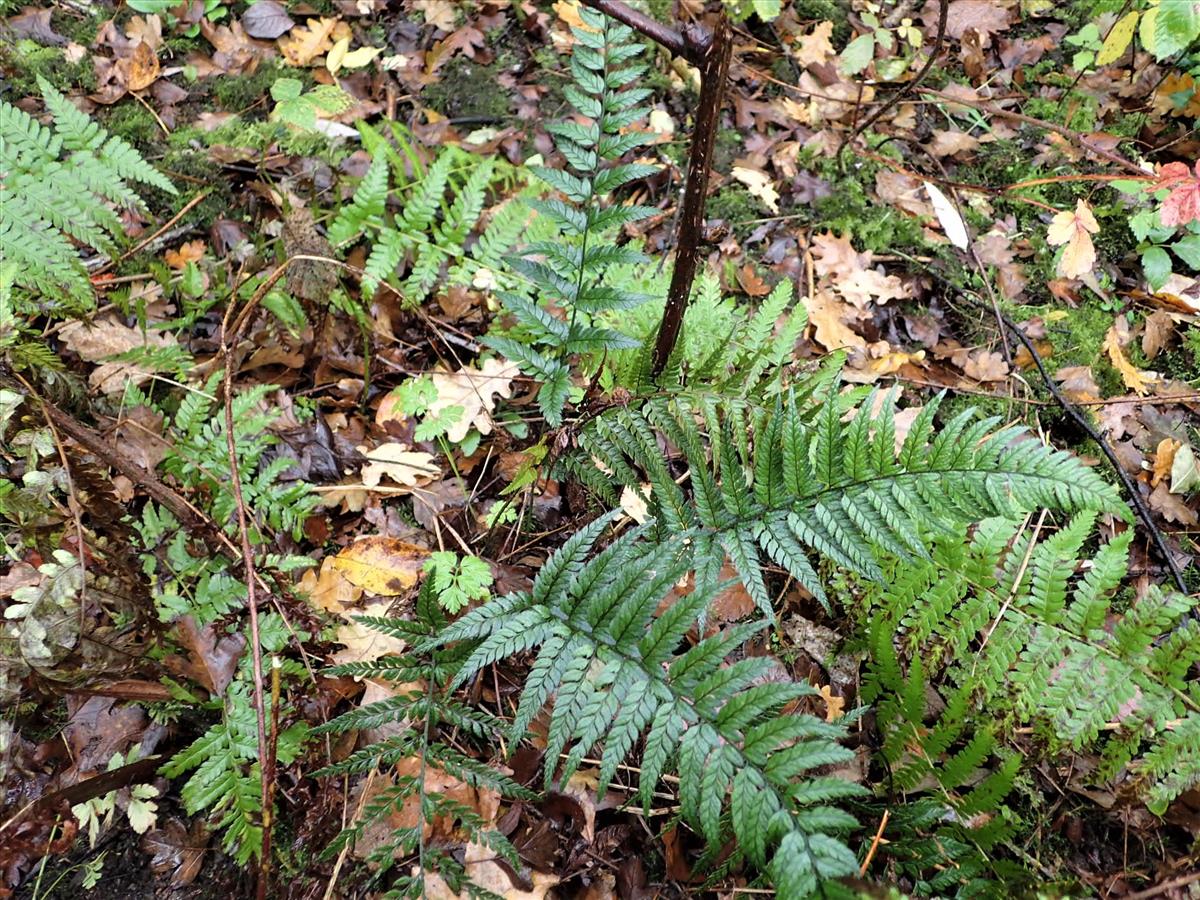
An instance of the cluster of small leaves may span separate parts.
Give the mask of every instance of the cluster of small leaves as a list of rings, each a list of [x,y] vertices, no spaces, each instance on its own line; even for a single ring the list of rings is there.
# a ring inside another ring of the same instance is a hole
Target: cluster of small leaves
[[[533,166],[530,170],[564,198],[531,201],[535,209],[556,224],[562,233],[555,239],[532,243],[510,264],[528,279],[534,293],[508,289],[497,294],[518,325],[510,334],[488,336],[484,342],[519,364],[524,372],[541,382],[538,404],[550,425],[559,425],[571,388],[571,356],[587,354],[599,358],[606,352],[637,347],[638,342],[616,330],[595,323],[598,315],[643,304],[649,297],[603,282],[608,267],[644,263],[644,256],[632,246],[615,244],[610,235],[621,227],[654,213],[654,209],[605,201],[605,196],[628,182],[655,173],[657,166],[619,162],[627,152],[649,141],[648,134],[629,127],[646,113],[640,104],[652,91],[631,85],[646,69],[631,62],[642,50],[631,29],[587,8],[579,9],[583,28],[571,28],[576,38],[570,65],[573,82],[564,88],[565,97],[587,124],[572,119],[547,126],[570,170]],[[552,309],[567,311],[567,321],[560,319]]]
[[[449,841],[425,834],[426,826],[436,820],[452,823],[451,832],[487,849],[517,869],[521,864],[513,846],[471,807],[445,792],[429,790],[423,773],[435,769],[477,790],[494,792],[507,799],[532,799],[533,794],[495,769],[440,739],[442,729],[452,729],[457,735],[456,745],[472,741],[486,747],[503,733],[505,722],[459,701],[444,687],[454,678],[470,646],[437,648],[432,645],[446,624],[439,589],[431,576],[424,581],[410,619],[359,616],[359,621],[380,633],[405,640],[416,648],[413,653],[342,665],[329,670],[333,674],[376,679],[400,684],[397,694],[343,714],[314,730],[318,733],[343,734],[399,722],[408,723],[400,732],[360,748],[341,761],[314,773],[316,777],[366,772],[414,759],[421,761],[417,775],[401,775],[367,801],[358,820],[336,837],[324,853],[333,857],[362,838],[364,831],[397,814],[409,804],[419,811],[412,826],[398,827],[366,857],[377,879],[391,878],[385,898],[425,897],[427,874],[436,872],[452,890],[474,898],[488,895],[472,882],[455,852],[465,841]],[[415,863],[410,871],[391,875],[391,867],[409,860]]]
[[[123,231],[117,216],[108,204],[145,209],[129,182],[142,182],[174,195],[175,187],[122,139],[108,134],[39,75],[38,80],[47,110],[53,115],[54,127],[45,126],[12,104],[0,101],[0,167],[4,172],[0,209],[0,258],[20,263],[15,270],[15,283],[54,300],[70,300],[90,309],[93,295],[86,270],[72,241],[112,254]]]
[[[65,658],[76,644],[79,636],[79,596],[84,584],[84,571],[80,560],[66,550],[58,549],[38,569],[41,579],[37,584],[20,587],[13,591],[10,603],[4,608],[4,618],[0,625],[0,698],[12,699],[21,680],[32,670],[50,670]]]
[[[539,648],[508,735],[521,740],[543,706],[550,705],[546,782],[569,778],[595,746],[602,744],[598,791],[601,795],[643,736],[638,792],[646,809],[662,774],[678,771],[681,817],[703,835],[713,856],[734,837],[737,857],[768,873],[782,897],[808,897],[827,881],[858,872],[857,859],[839,837],[856,826],[856,819],[835,804],[864,792],[858,785],[817,771],[854,757],[837,741],[845,735],[845,726],[783,709],[816,691],[806,683],[782,682],[766,677],[773,663],[766,657],[737,658],[738,648],[767,624],[763,621],[732,627],[683,650],[685,639],[715,594],[697,589],[656,616],[660,602],[693,566],[684,540],[655,542],[646,528],[631,530],[594,555],[591,548],[613,519],[603,516],[573,535],[542,568],[529,591],[506,595],[470,612],[442,631],[437,645],[470,649],[452,683],[459,686],[496,661]],[[554,763],[566,752],[561,770]]]
[[[458,613],[474,600],[484,600],[488,598],[493,578],[487,562],[479,557],[470,555],[459,558],[455,553],[448,551],[439,551],[431,554],[424,567],[424,571],[428,574],[431,587],[436,595],[438,604],[447,612],[453,615]]]
[[[413,151],[404,156],[384,138],[372,132],[372,162],[349,204],[342,206],[327,233],[334,247],[347,247],[365,238],[371,243],[363,278],[363,291],[370,297],[384,281],[396,288],[409,304],[417,305],[426,298],[446,266],[461,267],[469,258],[465,248],[468,237],[479,221],[488,192],[497,175],[499,165],[494,159],[476,157],[456,147],[444,147],[425,170]],[[394,214],[389,207],[389,200],[395,197],[402,211]],[[401,281],[396,274],[402,263],[407,263],[407,276]],[[410,168],[419,174],[411,181],[404,173]],[[395,138],[408,148],[401,132]]]
[[[1139,777],[1149,808],[1160,815],[1174,798],[1200,782],[1200,689],[1189,673],[1200,658],[1200,623],[1193,617],[1197,599],[1152,589],[1122,611],[1115,599],[1126,570],[1132,530],[1115,537],[1085,562],[1079,557],[1096,521],[1094,512],[1077,515],[1052,535],[1040,541],[1016,520],[992,519],[981,522],[969,544],[949,539],[938,544],[931,559],[897,568],[870,604],[876,661],[886,664],[893,639],[901,658],[923,660],[931,675],[943,673],[969,703],[966,711],[988,722],[1002,718],[1033,725],[1048,751],[1093,749],[1101,751],[1101,763],[1093,777],[1102,785],[1128,769]]]
[[[568,466],[613,501],[612,483],[636,489],[647,480],[651,486],[650,507],[659,539],[686,533],[695,544],[699,586],[712,586],[727,554],[755,603],[769,617],[772,613],[760,555],[781,567],[827,606],[826,589],[808,557],[813,550],[840,566],[874,581],[883,581],[881,559],[925,559],[931,535],[960,533],[961,526],[992,515],[1011,515],[1045,506],[1068,510],[1099,509],[1129,516],[1114,489],[1072,455],[1051,449],[1016,427],[997,428],[998,420],[967,410],[935,428],[940,397],[923,407],[897,450],[894,402],[873,392],[855,411],[836,392],[837,383],[820,374],[796,386],[769,406],[699,393],[647,400],[641,407],[613,407],[591,421],[579,436],[581,451]],[[686,463],[691,491],[677,481],[659,446],[660,434]],[[594,460],[610,474],[599,475]]]

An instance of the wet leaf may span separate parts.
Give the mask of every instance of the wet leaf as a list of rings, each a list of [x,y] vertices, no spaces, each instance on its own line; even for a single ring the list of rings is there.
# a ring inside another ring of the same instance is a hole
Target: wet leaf
[[[284,5],[276,0],[256,0],[243,15],[241,21],[246,33],[253,38],[273,40],[286,33],[295,26],[295,22],[290,18]]]
[[[339,552],[333,560],[333,567],[342,572],[351,583],[371,593],[383,596],[395,596],[403,593],[416,584],[421,570],[431,551],[399,539],[382,536],[361,538]]]

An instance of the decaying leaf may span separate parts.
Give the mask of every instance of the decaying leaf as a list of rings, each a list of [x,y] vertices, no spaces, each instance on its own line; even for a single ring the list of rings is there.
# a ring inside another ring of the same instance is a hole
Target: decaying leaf
[[[382,536],[372,536],[359,539],[342,550],[332,559],[332,567],[343,573],[349,582],[371,593],[383,596],[397,596],[416,584],[422,567],[429,554],[427,549],[398,539]]]
[[[467,366],[455,373],[437,372],[431,376],[437,392],[436,400],[430,405],[427,416],[436,418],[445,410],[455,406],[462,410],[447,431],[447,438],[452,442],[462,441],[473,426],[482,435],[490,434],[493,428],[492,413],[495,409],[496,396],[506,399],[512,397],[512,381],[521,371],[516,363],[500,358],[493,358],[484,362],[481,369]]]
[[[753,169],[741,166],[734,166],[730,173],[733,178],[745,185],[750,194],[758,198],[772,213],[778,213],[779,194],[768,174],[758,169]]]
[[[385,617],[389,615],[392,601],[384,597],[366,603],[360,610],[343,614],[348,621],[337,628],[335,640],[344,646],[332,657],[335,664],[345,664],[353,662],[370,662],[387,655],[401,655],[407,646],[404,641],[369,627],[358,621],[356,616]]]
[[[340,22],[335,18],[322,17],[315,19],[310,19],[303,25],[297,26],[279,41],[279,48],[286,62],[290,65],[299,67],[311,65],[315,58],[331,49],[334,43],[333,32]]]
[[[357,448],[367,459],[361,470],[362,484],[369,488],[377,487],[384,476],[402,487],[412,487],[430,482],[440,476],[441,472],[438,466],[433,463],[434,457],[429,453],[411,450],[405,443],[387,443],[370,450],[363,446]]]
[[[1091,235],[1099,232],[1099,226],[1087,204],[1080,198],[1075,210],[1061,212],[1055,215],[1047,231],[1047,242],[1054,246],[1064,246],[1057,267],[1058,274],[1065,278],[1078,278],[1091,272],[1096,262],[1096,255]]]
[[[114,313],[95,318],[90,324],[82,321],[71,321],[59,331],[60,337],[66,347],[88,362],[96,362],[140,348],[150,353],[154,351],[171,350],[178,346],[174,335],[163,331],[138,329],[123,324]],[[102,362],[90,373],[89,382],[92,387],[107,395],[123,392],[127,383],[138,385],[145,383],[156,369],[151,362],[145,361],[139,363],[125,362]]]
[[[1143,396],[1158,379],[1155,373],[1139,370],[1130,362],[1124,351],[1121,336],[1123,330],[1127,335],[1128,329],[1123,317],[1119,317],[1118,322],[1113,325],[1107,333],[1102,346],[1114,368],[1119,372],[1126,387]]]

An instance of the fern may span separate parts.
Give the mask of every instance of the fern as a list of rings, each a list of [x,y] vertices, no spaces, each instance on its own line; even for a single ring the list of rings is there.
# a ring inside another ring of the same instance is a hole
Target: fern
[[[602,743],[598,793],[602,795],[618,769],[641,740],[639,797],[646,808],[662,773],[678,771],[681,817],[699,831],[713,851],[735,836],[739,855],[768,873],[783,897],[809,897],[823,882],[857,872],[857,860],[840,836],[857,826],[854,818],[833,803],[864,793],[858,785],[818,772],[854,756],[838,744],[845,727],[783,710],[796,699],[816,693],[812,686],[764,679],[771,660],[763,657],[736,658],[736,651],[766,623],[741,624],[681,651],[684,638],[712,598],[712,591],[693,591],[656,616],[661,600],[692,567],[684,540],[652,542],[646,529],[631,531],[593,555],[590,550],[613,518],[606,515],[580,530],[543,566],[528,592],[507,595],[470,612],[441,632],[436,646],[470,648],[453,682],[460,685],[497,660],[538,648],[509,735],[520,740],[543,705],[550,704],[546,782],[569,778],[596,744]]]
[[[772,406],[703,394],[651,399],[639,407],[611,408],[589,423],[578,437],[582,452],[564,464],[572,473],[594,471],[596,460],[611,474],[607,481],[636,490],[648,480],[657,537],[686,533],[694,543],[700,584],[711,587],[727,554],[757,606],[770,617],[772,606],[762,571],[763,554],[829,607],[823,584],[809,558],[811,550],[868,579],[882,581],[881,559],[924,559],[930,539],[985,517],[1049,506],[1070,510],[1093,508],[1128,515],[1115,490],[1073,457],[1025,437],[1021,428],[995,428],[999,421],[966,410],[934,431],[940,397],[929,403],[916,418],[900,449],[896,451],[893,403],[873,393],[857,410],[844,408],[827,377],[818,375],[777,398]],[[691,490],[678,483],[659,448],[660,434],[685,463]],[[616,492],[591,475],[584,475],[612,500]],[[820,402],[811,403],[813,391],[821,391]],[[871,417],[880,400],[881,413]]]
[[[564,198],[532,202],[535,209],[562,229],[559,238],[531,243],[510,264],[529,280],[536,296],[517,291],[502,291],[498,296],[519,327],[513,334],[487,336],[485,343],[517,362],[525,373],[541,382],[537,401],[549,424],[559,425],[572,386],[569,359],[575,354],[600,358],[607,352],[636,347],[639,342],[597,322],[603,313],[638,306],[649,297],[603,282],[610,266],[643,264],[645,257],[633,247],[617,244],[607,235],[654,212],[649,208],[600,202],[604,196],[627,183],[658,171],[653,165],[619,162],[622,156],[648,141],[647,134],[629,127],[646,113],[639,105],[652,91],[630,86],[644,71],[644,67],[630,62],[642,50],[631,29],[587,8],[579,10],[584,28],[571,28],[576,38],[571,60],[572,83],[563,90],[566,98],[587,124],[571,119],[547,127],[570,169],[566,171],[535,165],[529,169]],[[555,307],[567,313],[565,322],[551,310]]]
[[[425,772],[435,770],[479,790],[493,791],[503,797],[531,799],[534,795],[502,774],[438,739],[442,728],[455,729],[462,739],[481,741],[500,735],[504,722],[459,702],[442,688],[455,674],[469,647],[464,646],[340,666],[330,670],[334,674],[380,679],[401,685],[398,694],[343,714],[318,728],[316,732],[342,734],[398,721],[410,723],[401,733],[355,750],[347,758],[315,773],[317,777],[382,769],[416,758],[420,764],[416,774],[401,774],[365,804],[361,818],[341,832],[325,851],[332,856],[361,839],[365,830],[394,815],[410,803],[419,811],[414,825],[397,828],[367,856],[381,876],[394,864],[413,857],[416,864],[411,873],[398,875],[385,897],[424,897],[428,872],[436,872],[455,891],[480,892],[467,876],[465,866],[453,852],[454,845],[425,834],[425,825],[437,819],[452,822],[454,832],[518,868],[521,862],[508,840],[480,817],[479,813],[442,791],[426,791]],[[424,581],[411,619],[360,617],[360,621],[375,630],[415,644],[429,643],[446,625],[434,577]]]
[[[418,180],[410,183],[402,175],[406,158],[374,131],[372,162],[349,203],[343,206],[329,228],[329,241],[335,246],[346,246],[366,237],[372,244],[364,267],[363,290],[370,297],[384,281],[394,285],[413,306],[423,301],[437,282],[445,266],[456,272],[471,264],[465,244],[481,216],[485,199],[501,168],[493,158],[479,158],[453,147],[444,148]],[[395,194],[403,211],[392,215],[387,202]],[[404,281],[396,281],[396,271],[408,261],[408,273]],[[388,187],[394,174],[396,187]]]
[[[960,694],[971,699],[970,711],[988,721],[1003,720],[1033,725],[1049,751],[1097,749],[1103,760],[1094,776],[1103,784],[1128,767],[1141,781],[1149,808],[1160,815],[1176,796],[1200,782],[1200,689],[1189,671],[1200,658],[1200,623],[1190,617],[1198,599],[1152,589],[1122,612],[1113,600],[1125,572],[1131,531],[1103,545],[1078,576],[1077,563],[1096,516],[1080,513],[1051,537],[1037,541],[1014,520],[991,519],[981,523],[969,545],[948,537],[935,549],[932,559],[897,572],[889,587],[873,594],[870,603],[876,658],[887,653],[893,638],[902,657],[927,660],[931,674],[944,673]]]
[[[44,126],[16,107],[0,100],[0,170],[3,174],[0,202],[0,258],[16,261],[15,283],[52,299],[81,301],[91,306],[92,290],[74,242],[111,254],[122,231],[118,218],[106,203],[145,208],[129,182],[140,182],[173,194],[177,193],[169,181],[143,159],[133,147],[117,136],[111,136],[72,104],[41,76],[37,77],[47,110],[53,115],[54,127]]]
[[[223,847],[242,865],[262,852],[262,802],[255,714],[246,683],[240,680],[229,689],[222,705],[223,720],[212,726],[189,746],[172,757],[159,771],[164,777],[175,778],[191,772],[180,793],[188,816],[208,810],[220,816],[219,825],[224,831]],[[309,727],[301,722],[280,730],[277,743],[277,760],[287,766],[298,757]]]

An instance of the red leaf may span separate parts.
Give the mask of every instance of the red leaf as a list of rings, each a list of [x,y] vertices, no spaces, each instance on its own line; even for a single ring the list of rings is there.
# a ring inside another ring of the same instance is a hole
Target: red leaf
[[[1164,202],[1160,212],[1161,221],[1166,227],[1185,225],[1191,221],[1200,220],[1200,161],[1197,161],[1193,175],[1184,163],[1173,162],[1161,167],[1156,180],[1153,184],[1152,190],[1169,189],[1171,192]]]

